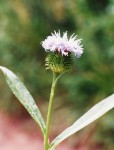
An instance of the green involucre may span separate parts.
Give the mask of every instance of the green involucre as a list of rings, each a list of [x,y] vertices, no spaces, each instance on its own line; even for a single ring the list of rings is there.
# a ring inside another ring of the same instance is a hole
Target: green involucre
[[[71,54],[69,52],[69,55],[67,56],[62,55],[64,56],[60,55],[62,54],[56,53],[49,53],[47,57],[46,58],[46,69],[50,69],[52,72],[57,73],[69,72],[71,70],[73,62],[73,58]]]

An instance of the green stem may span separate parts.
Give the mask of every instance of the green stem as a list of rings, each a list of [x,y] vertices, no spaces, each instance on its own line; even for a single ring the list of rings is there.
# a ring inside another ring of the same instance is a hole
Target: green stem
[[[49,142],[49,133],[50,123],[51,117],[52,107],[54,95],[55,89],[57,82],[58,78],[62,75],[57,76],[57,74],[53,73],[53,80],[51,90],[50,96],[48,109],[47,118],[46,128],[46,132],[44,142],[45,150],[49,150],[50,145]]]

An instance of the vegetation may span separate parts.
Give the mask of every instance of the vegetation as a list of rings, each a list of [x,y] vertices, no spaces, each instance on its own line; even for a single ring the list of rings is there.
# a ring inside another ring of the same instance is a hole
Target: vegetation
[[[59,84],[58,90],[61,95],[58,95],[59,103],[61,100],[61,105],[70,106],[71,110],[77,115],[79,116],[86,110],[95,103],[113,93],[114,93],[114,33],[114,0],[68,0],[60,0],[56,1],[50,0],[37,0],[33,1],[29,0],[5,0],[1,0],[0,3],[0,64],[9,68],[15,72],[17,72],[26,85],[36,98],[36,99],[47,100],[48,98],[49,89],[51,82],[50,78],[51,74],[46,70],[44,65],[45,55],[46,55],[40,43],[47,36],[54,30],[69,31],[72,35],[72,33],[76,33],[79,38],[83,38],[82,42],[84,46],[84,52],[83,56],[79,59],[74,58],[75,62],[74,66],[73,71],[68,74],[64,75]],[[109,137],[113,137],[114,127],[113,118],[112,120],[114,111],[112,111],[108,116],[108,121],[104,116],[99,125],[99,132],[96,136],[100,135],[98,139],[102,144],[107,146],[110,145],[114,148],[114,142],[109,141]],[[6,86],[5,82],[3,81],[1,75],[0,87],[6,87],[0,89],[0,97],[2,97],[0,103],[0,107],[7,109],[14,112],[21,107],[14,101],[8,100],[14,98]],[[104,136],[108,133],[107,137],[104,140]]]

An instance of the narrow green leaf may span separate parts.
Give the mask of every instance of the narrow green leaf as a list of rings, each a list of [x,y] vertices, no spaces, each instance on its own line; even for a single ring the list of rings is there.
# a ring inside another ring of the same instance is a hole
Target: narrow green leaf
[[[94,106],[86,113],[81,117],[71,126],[66,129],[52,141],[51,146],[51,150],[53,149],[60,143],[67,138],[73,134],[77,132],[81,129],[88,125],[97,119],[110,110],[114,107],[114,94],[113,94],[110,96],[98,103]]]
[[[44,135],[45,131],[45,124],[39,109],[38,108],[33,98],[30,94],[29,92],[24,85],[20,80],[13,72],[2,66],[0,66],[0,68],[4,74],[5,76],[5,78],[9,86],[13,93],[23,105],[27,110],[32,117],[39,125],[40,126],[43,133]]]

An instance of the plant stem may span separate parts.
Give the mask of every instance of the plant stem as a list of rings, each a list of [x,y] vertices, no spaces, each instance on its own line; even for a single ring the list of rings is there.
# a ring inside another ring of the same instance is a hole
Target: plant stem
[[[50,123],[51,117],[52,107],[54,95],[55,89],[55,87],[57,83],[57,81],[60,76],[60,74],[58,77],[56,73],[53,73],[53,80],[51,90],[49,102],[48,110],[47,117],[46,128],[46,132],[44,142],[45,150],[49,150],[50,145],[49,144],[49,133]]]

